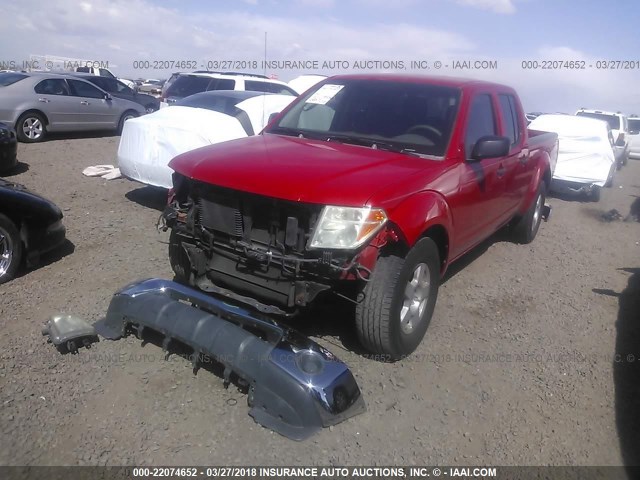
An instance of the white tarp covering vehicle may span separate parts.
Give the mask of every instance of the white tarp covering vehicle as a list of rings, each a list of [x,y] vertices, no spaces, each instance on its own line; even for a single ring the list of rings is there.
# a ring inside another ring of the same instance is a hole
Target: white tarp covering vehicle
[[[565,192],[586,193],[592,195],[593,199],[598,201],[600,193],[600,188],[604,186],[610,186],[616,169],[613,147],[613,137],[607,123],[603,121],[584,117],[554,114],[550,115],[545,114],[539,116],[530,123],[529,129],[557,133],[559,140],[559,149],[557,163],[553,176],[551,188],[556,191]]]
[[[170,160],[180,154],[203,146],[258,134],[267,124],[271,115],[284,109],[295,97],[291,95],[266,94],[252,91],[208,91],[189,96],[177,102],[168,108],[125,122],[118,150],[118,163],[122,175],[145,184],[167,188],[172,186],[172,170],[167,166]]]

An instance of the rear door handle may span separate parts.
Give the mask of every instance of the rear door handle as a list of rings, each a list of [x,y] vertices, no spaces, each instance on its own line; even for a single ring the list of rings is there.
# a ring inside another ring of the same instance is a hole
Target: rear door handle
[[[80,104],[83,105],[89,105],[89,102],[85,101],[81,101]]]
[[[50,100],[46,98],[42,97],[38,98],[38,100],[39,102],[48,103],[50,102]]]
[[[502,165],[500,165],[496,172],[498,177],[503,177],[506,172],[506,168]]]

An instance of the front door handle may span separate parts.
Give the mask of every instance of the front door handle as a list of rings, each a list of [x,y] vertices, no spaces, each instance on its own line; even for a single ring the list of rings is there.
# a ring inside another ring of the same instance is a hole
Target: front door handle
[[[80,104],[83,105],[89,105],[89,102],[87,101],[81,101]]]
[[[506,168],[502,165],[500,165],[496,172],[498,177],[499,178],[503,177],[506,172]]]

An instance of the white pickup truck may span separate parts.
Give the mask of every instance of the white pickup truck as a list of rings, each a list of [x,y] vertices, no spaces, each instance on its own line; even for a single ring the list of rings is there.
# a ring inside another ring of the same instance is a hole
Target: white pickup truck
[[[135,87],[135,83],[132,81],[127,79],[116,77],[110,70],[106,68],[102,68],[86,66],[80,66],[75,68],[75,71],[79,73],[87,73],[99,76],[114,78],[122,82],[129,87],[133,89]]]

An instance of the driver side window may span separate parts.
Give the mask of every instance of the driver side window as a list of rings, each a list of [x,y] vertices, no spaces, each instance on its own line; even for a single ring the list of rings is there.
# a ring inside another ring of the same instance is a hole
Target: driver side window
[[[496,135],[497,131],[496,127],[495,116],[491,97],[488,93],[475,96],[472,100],[467,121],[465,137],[465,158],[470,159],[474,147],[477,141],[482,137],[489,135]]]

